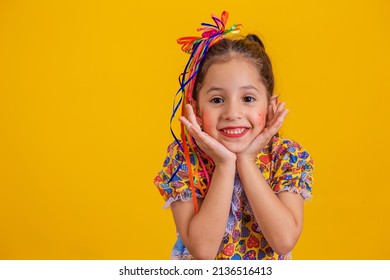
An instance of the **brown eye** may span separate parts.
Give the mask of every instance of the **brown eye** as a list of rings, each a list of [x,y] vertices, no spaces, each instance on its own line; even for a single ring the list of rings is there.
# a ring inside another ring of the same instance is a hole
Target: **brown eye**
[[[212,103],[218,104],[223,103],[223,99],[219,97],[214,97],[216,98],[213,98],[209,101]]]
[[[252,102],[256,100],[254,97],[249,96],[245,96],[243,99],[244,102],[248,103]]]

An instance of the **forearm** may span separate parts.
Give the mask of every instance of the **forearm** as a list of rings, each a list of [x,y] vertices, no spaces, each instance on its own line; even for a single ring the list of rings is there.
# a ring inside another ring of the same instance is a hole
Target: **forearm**
[[[298,223],[293,214],[280,200],[270,187],[257,166],[254,161],[240,158],[237,161],[237,170],[239,174],[241,182],[257,222],[267,241],[273,249],[275,251],[279,254],[285,254],[292,250],[298,239],[302,229],[300,224]]]
[[[204,259],[212,259],[216,255],[222,240],[224,234],[226,230],[226,226],[229,213],[232,196],[235,172],[235,162],[231,163],[233,164],[216,166],[212,178],[207,195],[204,199],[198,214],[193,217],[190,223],[188,230],[189,249],[191,253],[195,258]]]

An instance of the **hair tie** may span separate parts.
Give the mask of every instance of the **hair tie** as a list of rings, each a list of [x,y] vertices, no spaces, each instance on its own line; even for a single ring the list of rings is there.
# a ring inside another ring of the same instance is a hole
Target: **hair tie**
[[[182,45],[181,49],[187,53],[191,53],[194,49],[194,45],[198,44],[198,43],[210,40],[214,38],[216,39],[208,45],[210,46],[220,39],[225,35],[229,33],[238,33],[243,25],[239,24],[235,24],[229,29],[225,29],[229,14],[227,11],[223,11],[220,20],[216,15],[212,14],[211,16],[215,24],[201,23],[201,25],[206,27],[197,28],[197,31],[203,31],[201,36],[196,36],[182,37],[177,40],[178,44]]]

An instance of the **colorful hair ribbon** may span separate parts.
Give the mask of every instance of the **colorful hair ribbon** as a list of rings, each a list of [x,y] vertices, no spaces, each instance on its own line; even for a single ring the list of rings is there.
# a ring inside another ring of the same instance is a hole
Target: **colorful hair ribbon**
[[[175,95],[172,114],[170,120],[170,129],[173,136],[184,156],[179,166],[172,175],[171,180],[183,166],[183,161],[185,160],[188,171],[190,185],[195,212],[198,213],[198,206],[196,196],[196,189],[198,189],[203,196],[210,182],[209,175],[205,168],[204,158],[211,162],[213,161],[202,151],[196,145],[195,139],[190,135],[185,126],[181,123],[181,143],[176,136],[172,128],[172,122],[180,106],[181,108],[181,116],[185,116],[185,105],[189,104],[193,105],[193,97],[192,95],[197,73],[201,62],[207,53],[208,49],[214,44],[224,38],[224,36],[230,33],[238,33],[241,28],[241,24],[234,25],[226,30],[226,26],[229,14],[225,11],[223,11],[220,19],[215,15],[211,15],[215,24],[205,23],[201,23],[201,27],[196,30],[202,32],[201,36],[180,37],[177,41],[181,46],[182,51],[191,54],[183,72],[179,77],[180,88]],[[206,186],[200,178],[200,169],[203,170],[202,174],[206,179]],[[177,102],[179,93],[182,94]]]

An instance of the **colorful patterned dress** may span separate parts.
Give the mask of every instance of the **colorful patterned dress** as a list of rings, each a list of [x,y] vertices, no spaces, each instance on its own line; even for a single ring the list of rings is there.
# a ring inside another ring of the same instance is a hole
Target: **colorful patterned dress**
[[[312,175],[313,167],[313,161],[311,157],[300,145],[293,141],[274,136],[268,144],[257,157],[256,163],[265,179],[276,194],[285,191],[298,193],[306,200],[311,198],[313,179]],[[235,174],[233,193],[226,231],[215,259],[247,260],[262,259],[291,259],[291,253],[280,255],[274,252],[263,235],[257,223],[240,181],[239,174]],[[172,179],[173,172],[179,167],[184,157],[176,142],[168,146],[168,155],[164,163],[163,168],[154,179],[155,184],[166,202],[163,207],[167,208],[172,203],[178,200],[185,201],[192,199],[192,195],[188,181],[187,167],[183,161],[181,168]],[[178,233],[178,239],[171,253],[171,259],[194,259],[184,245]],[[213,162],[206,162],[206,168],[212,177]],[[205,197],[196,189],[196,194],[199,199]]]

